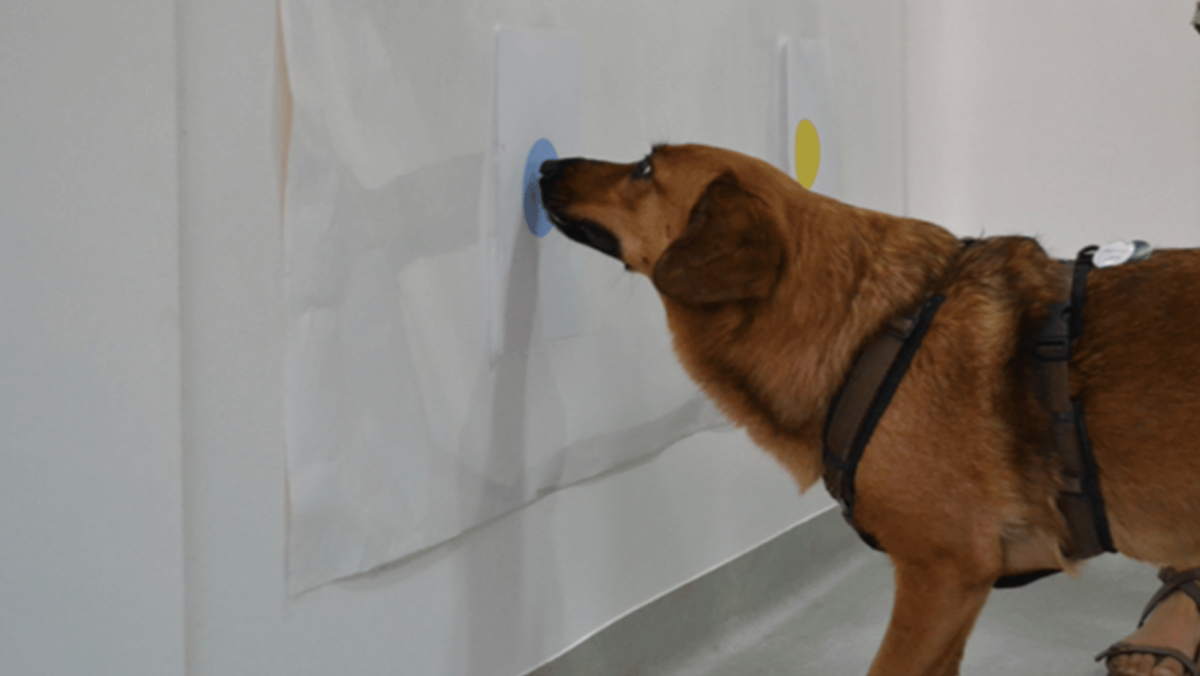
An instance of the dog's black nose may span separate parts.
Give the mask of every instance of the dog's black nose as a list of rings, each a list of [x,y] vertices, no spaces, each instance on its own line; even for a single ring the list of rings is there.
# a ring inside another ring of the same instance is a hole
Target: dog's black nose
[[[544,177],[556,173],[561,173],[561,160],[553,159],[549,160],[545,160],[540,166],[540,174]]]
[[[546,160],[540,166],[541,177],[538,182],[539,189],[542,195],[542,199],[548,210],[553,210],[555,206],[561,206],[563,198],[558,189],[559,180],[563,178],[568,167],[580,161],[577,157],[568,159]]]
[[[577,158],[547,160],[542,163],[540,167],[540,171],[543,182],[556,180],[562,176],[566,171],[567,167],[578,162]]]

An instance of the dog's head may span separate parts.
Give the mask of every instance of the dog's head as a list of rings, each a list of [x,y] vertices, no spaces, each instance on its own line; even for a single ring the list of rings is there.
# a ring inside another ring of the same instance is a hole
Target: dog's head
[[[541,166],[540,188],[549,218],[565,236],[619,259],[631,270],[648,275],[663,296],[683,304],[698,305],[770,298],[785,271],[790,256],[782,228],[785,210],[777,198],[786,176],[758,160],[730,151],[702,146],[656,146],[648,156],[636,163],[620,164],[575,158],[548,161]]]

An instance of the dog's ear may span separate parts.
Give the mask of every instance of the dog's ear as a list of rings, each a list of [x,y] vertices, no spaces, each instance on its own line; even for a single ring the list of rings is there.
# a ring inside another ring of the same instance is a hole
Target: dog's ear
[[[726,173],[711,182],[693,207],[686,230],[660,257],[655,266],[652,279],[661,294],[680,303],[699,304],[766,298],[771,295],[782,273],[785,257],[783,239],[762,201],[742,188],[731,173]]]

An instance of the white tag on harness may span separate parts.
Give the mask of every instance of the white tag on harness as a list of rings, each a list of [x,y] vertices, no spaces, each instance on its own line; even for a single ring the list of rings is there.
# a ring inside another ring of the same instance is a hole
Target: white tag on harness
[[[1153,250],[1150,244],[1141,240],[1118,240],[1100,247],[1093,255],[1093,264],[1098,268],[1116,267],[1128,262],[1144,260],[1150,256]]]

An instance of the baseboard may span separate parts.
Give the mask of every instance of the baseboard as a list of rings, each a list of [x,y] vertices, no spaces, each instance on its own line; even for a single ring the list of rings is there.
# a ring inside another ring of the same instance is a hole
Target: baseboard
[[[663,674],[691,671],[684,666],[704,659],[704,655],[738,648],[734,643],[751,641],[771,626],[770,616],[779,609],[793,606],[796,595],[821,593],[818,587],[840,577],[835,571],[855,569],[870,557],[870,552],[846,525],[836,507],[831,507],[734,559],[637,608],[525,676],[592,676],[612,674]]]

